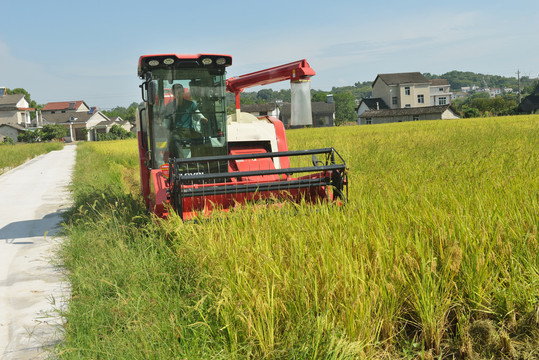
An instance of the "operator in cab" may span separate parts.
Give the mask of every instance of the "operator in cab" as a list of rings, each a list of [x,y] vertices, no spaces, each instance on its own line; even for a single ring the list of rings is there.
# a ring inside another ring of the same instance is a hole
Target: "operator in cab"
[[[195,145],[199,145],[202,141],[202,137],[201,130],[202,124],[209,122],[199,110],[194,102],[185,98],[185,92],[184,87],[180,84],[173,84],[172,89],[173,101],[166,105],[165,112],[165,118],[169,121],[168,126],[171,132],[172,154],[176,157],[190,157],[191,153],[190,149]]]

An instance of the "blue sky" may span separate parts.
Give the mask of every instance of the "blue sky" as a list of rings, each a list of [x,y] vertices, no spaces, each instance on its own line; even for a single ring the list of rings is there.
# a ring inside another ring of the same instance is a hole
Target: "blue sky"
[[[222,53],[232,55],[234,64],[228,69],[228,76],[235,76],[305,58],[318,74],[312,80],[312,88],[328,91],[334,86],[352,85],[359,81],[372,81],[378,73],[419,71],[440,74],[453,70],[508,76],[515,76],[518,69],[523,76],[539,77],[539,3],[535,0],[521,0],[500,2],[480,0],[439,2],[390,0],[377,2],[357,0],[312,1],[215,1],[159,1],[119,0],[80,2],[59,0],[19,2],[0,0],[0,86],[25,88],[39,104],[55,101],[85,100],[88,105],[104,109],[140,101],[139,81],[136,71],[139,55],[158,53]],[[287,88],[287,83],[270,86],[275,89]]]

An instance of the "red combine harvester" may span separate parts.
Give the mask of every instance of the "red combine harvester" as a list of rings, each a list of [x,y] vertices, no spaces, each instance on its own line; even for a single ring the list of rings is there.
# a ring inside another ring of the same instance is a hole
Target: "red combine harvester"
[[[137,110],[137,120],[141,184],[144,200],[148,209],[161,217],[167,217],[170,206],[185,220],[207,215],[214,210],[227,210],[241,203],[255,201],[278,202],[285,200],[314,202],[319,201],[344,201],[347,193],[346,163],[333,148],[297,151],[288,151],[285,130],[282,122],[271,116],[256,116],[240,111],[239,93],[245,88],[287,80],[293,83],[306,82],[316,72],[303,60],[225,80],[225,69],[233,63],[229,55],[202,54],[194,55],[165,54],[141,56],[139,60],[138,75],[143,81],[141,87],[144,104]],[[236,95],[236,113],[227,116],[226,89]],[[291,168],[291,164],[302,164]],[[310,117],[310,101],[308,112]]]

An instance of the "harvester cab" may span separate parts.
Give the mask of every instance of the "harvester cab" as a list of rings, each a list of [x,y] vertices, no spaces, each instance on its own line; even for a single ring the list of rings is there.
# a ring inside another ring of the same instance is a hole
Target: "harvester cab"
[[[288,199],[294,201],[342,201],[346,200],[347,178],[345,162],[333,148],[296,151],[288,151],[285,130],[282,122],[271,116],[257,116],[241,112],[239,95],[245,88],[289,79],[294,83],[305,83],[314,73],[305,60],[225,80],[226,68],[232,64],[232,58],[227,55],[202,54],[194,55],[165,54],[143,56],[139,58],[138,75],[144,81],[141,85],[143,102],[137,112],[137,120],[141,185],[146,207],[159,216],[166,217],[170,207],[186,220],[220,209],[227,210],[241,203],[252,201],[282,201]],[[226,91],[234,93],[236,100],[236,112],[227,116]],[[295,105],[296,113],[310,114],[310,98],[308,112]],[[304,94],[299,103],[306,103]],[[307,157],[310,163],[300,162]],[[294,98],[291,107],[294,113]]]

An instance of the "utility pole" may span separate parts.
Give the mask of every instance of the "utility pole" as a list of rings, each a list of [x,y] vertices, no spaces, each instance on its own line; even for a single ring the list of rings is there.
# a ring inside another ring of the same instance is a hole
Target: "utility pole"
[[[518,84],[518,91],[519,101],[519,105],[522,101],[521,98],[521,94],[520,77],[520,72],[521,71],[517,70]]]

